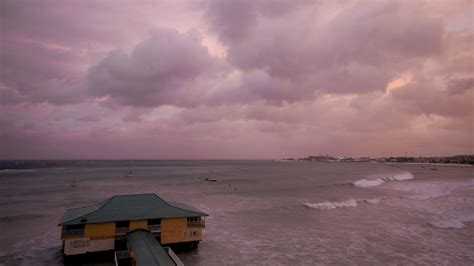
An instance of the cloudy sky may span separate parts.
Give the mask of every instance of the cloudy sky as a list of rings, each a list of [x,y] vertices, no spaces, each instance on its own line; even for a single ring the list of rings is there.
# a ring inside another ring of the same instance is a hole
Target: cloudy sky
[[[474,119],[474,61],[473,2],[460,0],[440,1],[352,0],[232,0],[147,0],[73,1],[51,0],[1,0],[0,87],[1,96],[0,119],[0,159],[83,158],[106,159],[187,159],[228,158],[241,159],[295,157],[327,153],[336,156],[445,155],[474,153],[473,123]]]

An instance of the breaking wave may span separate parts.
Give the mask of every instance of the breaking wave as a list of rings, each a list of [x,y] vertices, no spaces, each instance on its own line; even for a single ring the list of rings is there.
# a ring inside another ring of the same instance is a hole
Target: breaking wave
[[[358,180],[352,183],[354,186],[359,187],[369,187],[376,186],[392,181],[399,181],[413,179],[414,175],[410,172],[404,172],[406,173],[402,173],[391,176],[380,177],[376,179],[371,180],[363,179]]]
[[[357,203],[355,200],[351,199],[351,200],[339,202],[334,202],[326,201],[319,203],[303,203],[303,205],[307,206],[307,207],[316,209],[325,210],[333,209],[343,207],[357,207]]]
[[[375,198],[373,199],[368,199],[356,200],[352,199],[345,201],[336,202],[326,201],[318,203],[303,203],[304,206],[315,209],[324,210],[329,210],[338,208],[349,207],[357,207],[359,203],[364,203],[377,204],[381,202],[381,198]]]

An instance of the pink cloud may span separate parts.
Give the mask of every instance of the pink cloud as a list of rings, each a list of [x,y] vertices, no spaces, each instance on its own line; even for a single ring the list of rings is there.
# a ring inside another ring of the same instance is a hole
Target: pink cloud
[[[13,158],[274,158],[322,153],[345,155],[432,154],[473,153],[473,47],[472,19],[465,14],[472,4],[468,1],[437,2],[429,1],[246,1],[191,1],[131,2],[126,0],[93,2],[33,1],[5,1],[0,22],[4,25],[2,35],[0,92],[1,158]],[[209,38],[226,52],[219,58],[210,53]]]
[[[212,77],[225,70],[225,65],[217,59],[212,57],[206,48],[201,45],[201,37],[194,32],[182,34],[173,29],[157,28],[152,31],[151,37],[138,44],[129,55],[121,51],[113,51],[98,64],[89,70],[90,91],[93,95],[110,97],[125,105],[140,106],[158,106],[164,104],[172,104],[176,105],[191,104],[195,100],[191,97],[187,98],[188,95],[194,95],[193,90],[199,89],[191,86],[201,77]]]

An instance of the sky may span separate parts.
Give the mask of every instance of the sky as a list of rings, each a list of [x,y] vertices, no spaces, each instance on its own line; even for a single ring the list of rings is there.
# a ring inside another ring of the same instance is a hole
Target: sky
[[[99,1],[25,0],[0,0],[0,94],[0,159],[272,159],[323,154],[338,156],[435,156],[474,153],[473,125],[474,121],[474,3],[469,0],[359,0],[271,0],[103,0]]]

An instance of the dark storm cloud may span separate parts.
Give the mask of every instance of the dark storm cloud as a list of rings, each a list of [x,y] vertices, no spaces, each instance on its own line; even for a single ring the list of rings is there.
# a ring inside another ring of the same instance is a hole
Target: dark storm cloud
[[[300,2],[283,1],[274,3],[270,1],[211,1],[206,11],[211,25],[221,40],[228,48],[228,61],[243,71],[245,75],[256,70],[267,72],[270,79],[281,80],[289,85],[282,94],[281,86],[268,86],[265,93],[260,85],[256,90],[255,97],[265,97],[266,93],[270,99],[279,94],[281,100],[309,97],[317,90],[333,93],[341,93],[364,92],[376,90],[384,90],[388,82],[398,73],[414,67],[423,60],[431,56],[436,56],[441,52],[442,46],[443,26],[441,20],[431,17],[414,4],[390,1],[360,2],[347,6],[342,6],[341,11],[331,17],[325,13],[331,11],[328,2],[301,5]],[[272,12],[272,7],[284,3],[286,12]],[[250,90],[250,95],[253,89],[243,86],[242,90]]]
[[[32,40],[47,41],[58,45],[79,47],[80,46],[87,46],[96,44],[117,43],[123,38],[131,34],[127,31],[119,30],[120,27],[124,27],[128,24],[133,24],[139,19],[133,16],[135,12],[131,4],[121,0],[113,1],[108,0],[102,1],[72,1],[44,0],[40,1],[30,0],[4,0],[1,4],[1,16],[0,21],[3,28],[2,34],[10,38],[26,38]],[[121,12],[128,7],[128,12]]]
[[[82,75],[81,71],[73,65],[81,62],[82,58],[76,54],[59,49],[49,48],[40,43],[4,39],[0,50],[1,66],[3,88],[2,103],[9,104],[25,102],[49,102],[57,104],[64,104],[77,102],[81,100],[85,97],[83,84],[81,83]]]
[[[452,93],[457,94],[462,94],[469,90],[470,90],[474,89],[474,78],[466,78],[464,79],[453,79],[449,81],[448,88]]]
[[[126,0],[84,1],[72,1],[48,0],[41,1],[29,0],[6,0],[0,2],[1,50],[1,69],[2,73],[0,87],[2,94],[2,102],[6,104],[14,104],[44,102],[55,104],[64,104],[77,103],[87,98],[85,84],[87,68],[101,57],[105,51],[109,51],[118,47],[122,47],[139,38],[151,28],[154,23],[150,18],[156,16],[156,11],[163,9],[167,11],[169,3],[158,4],[151,2],[131,2]],[[164,13],[161,17],[166,17]]]
[[[93,95],[102,96],[107,96],[125,105],[140,106],[158,106],[164,104],[182,105],[184,104],[196,104],[196,93],[200,92],[199,82],[200,78],[206,79],[217,75],[226,69],[225,65],[217,59],[212,57],[207,50],[201,43],[201,38],[196,32],[180,33],[172,29],[158,28],[152,31],[150,38],[138,44],[129,55],[121,50],[110,52],[100,63],[89,70],[90,91]]]
[[[227,0],[222,0],[218,1],[203,1],[202,5],[206,11],[207,18],[210,22],[211,29],[218,33],[221,39],[226,43],[237,43],[245,40],[250,31],[253,29],[258,22],[259,16],[271,17],[280,16],[292,12],[295,8],[311,2],[306,0],[296,0],[292,1],[280,0],[269,1],[263,0],[243,0],[239,1]]]

